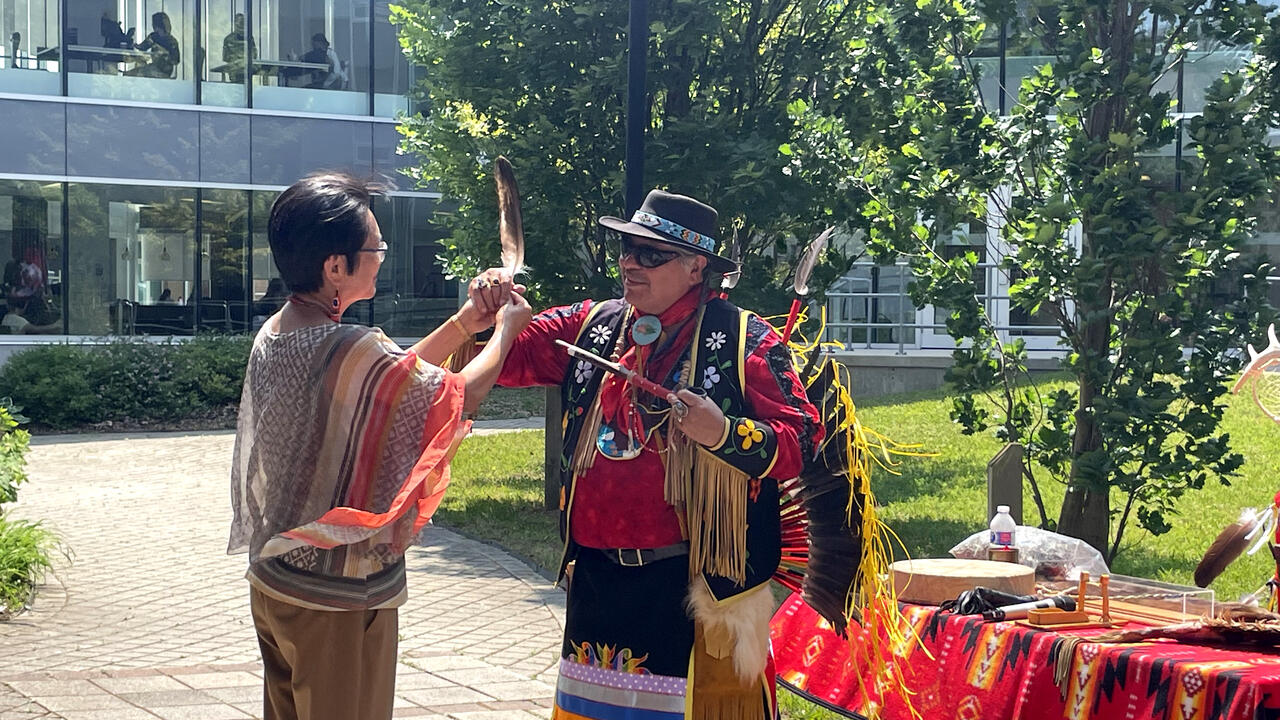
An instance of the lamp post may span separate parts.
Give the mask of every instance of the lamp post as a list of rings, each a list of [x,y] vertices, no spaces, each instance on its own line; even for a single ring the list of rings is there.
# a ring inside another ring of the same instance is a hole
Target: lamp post
[[[628,43],[628,93],[626,125],[625,192],[626,212],[628,217],[640,207],[644,192],[644,136],[649,120],[646,98],[646,62],[648,38],[647,0],[630,0]]]

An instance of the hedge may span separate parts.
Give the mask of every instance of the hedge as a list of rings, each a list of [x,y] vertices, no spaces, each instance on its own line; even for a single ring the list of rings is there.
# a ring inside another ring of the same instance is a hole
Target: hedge
[[[238,402],[253,337],[208,335],[181,341],[161,342],[117,341],[102,345],[40,345],[14,354],[0,370],[0,394],[9,395],[37,424],[61,430],[111,421],[175,421],[208,415]]]

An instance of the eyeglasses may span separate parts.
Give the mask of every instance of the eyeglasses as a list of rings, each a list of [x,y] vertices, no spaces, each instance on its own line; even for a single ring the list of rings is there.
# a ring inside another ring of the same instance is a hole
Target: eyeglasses
[[[632,257],[637,264],[644,268],[651,269],[661,266],[679,257],[688,255],[677,251],[662,250],[651,246],[637,245],[627,237],[623,235],[620,239],[619,260],[628,256]]]
[[[376,248],[360,248],[357,252],[377,253],[380,262],[385,260],[389,247],[384,241]]]

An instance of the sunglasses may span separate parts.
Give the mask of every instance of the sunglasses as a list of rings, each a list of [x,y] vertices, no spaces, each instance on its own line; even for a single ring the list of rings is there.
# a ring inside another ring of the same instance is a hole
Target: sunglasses
[[[659,267],[679,257],[688,255],[677,251],[662,250],[651,246],[638,245],[625,235],[620,238],[619,260],[629,256],[640,266],[647,269]]]

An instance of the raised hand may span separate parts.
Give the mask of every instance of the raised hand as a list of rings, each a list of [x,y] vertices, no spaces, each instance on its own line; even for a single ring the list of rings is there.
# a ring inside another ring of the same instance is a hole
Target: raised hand
[[[510,303],[499,306],[496,311],[492,310],[486,310],[472,297],[471,288],[477,283],[474,279],[469,286],[468,299],[459,309],[457,316],[467,332],[474,335],[494,326],[497,314]],[[520,296],[525,292],[526,288],[523,284],[512,285],[512,292]]]
[[[491,268],[482,272],[468,284],[468,298],[486,315],[492,315],[498,312],[502,307],[510,302],[510,295],[515,289],[510,268]],[[523,292],[522,285],[519,292]]]
[[[515,286],[520,292],[514,290],[509,293],[509,300],[507,304],[503,305],[495,315],[495,332],[505,334],[509,333],[513,336],[517,334],[530,324],[533,314],[531,306],[521,293],[523,292],[523,286]]]

